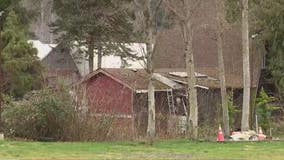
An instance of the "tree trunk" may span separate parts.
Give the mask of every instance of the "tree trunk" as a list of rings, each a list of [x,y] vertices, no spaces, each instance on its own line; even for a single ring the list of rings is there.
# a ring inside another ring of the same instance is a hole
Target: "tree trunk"
[[[98,46],[98,54],[97,52],[98,56],[97,63],[97,67],[99,70],[102,66],[102,56],[103,58],[102,53],[102,46]]]
[[[154,28],[153,30],[154,24],[154,16],[152,13],[151,8],[151,4],[152,0],[147,0],[147,9],[148,15],[146,31],[146,40],[147,60],[147,71],[149,74],[148,95],[148,119],[147,134],[148,140],[150,144],[153,144],[155,136],[156,131],[155,128],[155,90],[153,84],[153,74],[154,70],[153,65],[153,58],[155,42],[156,36],[155,38],[154,32]]]
[[[156,131],[155,130],[155,91],[152,81],[152,77],[151,75],[150,80],[148,86],[148,118],[147,135],[149,143],[149,144],[153,144],[155,136]]]
[[[148,119],[147,134],[148,140],[150,144],[153,144],[155,136],[155,98],[155,90],[153,84],[153,67],[152,63],[153,57],[153,48],[152,37],[148,37],[150,43],[148,43],[146,44],[147,52],[147,71],[149,74],[148,94]],[[150,33],[149,35],[151,35]]]
[[[0,132],[3,131],[2,116],[3,102],[4,104],[3,96],[4,88],[3,90],[4,86],[3,87],[4,79],[4,75],[2,65],[3,61],[2,63],[2,51],[3,47],[2,44],[3,46],[2,42],[3,43],[1,39],[2,26],[0,24]],[[1,19],[0,18],[0,23],[2,23]]]
[[[230,136],[229,117],[228,105],[227,98],[226,84],[225,75],[225,69],[223,51],[223,37],[222,39],[223,33],[223,28],[222,21],[221,12],[223,8],[220,7],[222,3],[218,0],[215,1],[216,5],[217,13],[216,17],[217,21],[217,45],[218,59],[219,77],[220,81],[221,95],[222,109],[223,125],[226,138]]]
[[[94,69],[94,41],[93,37],[90,37],[88,44],[88,55],[89,69],[89,73],[91,73]]]
[[[244,131],[249,130],[249,124],[250,106],[250,88],[251,88],[250,84],[251,82],[250,77],[250,73],[249,46],[249,35],[248,12],[248,0],[242,0],[242,42],[243,62],[243,81],[244,85],[243,98],[242,118],[241,125],[241,130]]]
[[[197,96],[197,92],[195,87],[196,85],[196,81],[194,64],[193,51],[193,42],[192,40],[193,36],[191,22],[190,20],[182,23],[182,31],[184,39],[185,45],[185,49],[186,63],[186,67],[188,86],[187,88],[189,107],[190,114],[188,114],[187,121],[187,138],[191,137],[196,140],[198,139],[198,111]]]

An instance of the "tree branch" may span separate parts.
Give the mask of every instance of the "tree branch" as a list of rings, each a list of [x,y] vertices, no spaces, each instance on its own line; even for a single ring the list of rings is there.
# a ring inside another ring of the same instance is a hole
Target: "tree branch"
[[[186,18],[182,13],[178,12],[178,10],[174,7],[173,7],[169,1],[170,0],[164,0],[164,3],[169,10],[174,13],[179,20],[184,21]]]

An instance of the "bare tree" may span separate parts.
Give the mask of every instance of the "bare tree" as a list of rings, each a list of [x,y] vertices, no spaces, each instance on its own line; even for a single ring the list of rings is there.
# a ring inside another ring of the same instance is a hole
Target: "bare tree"
[[[182,0],[178,2],[174,0],[165,0],[165,3],[164,3],[169,10],[174,13],[180,25],[182,31],[182,35],[184,42],[184,51],[186,59],[186,67],[188,87],[187,89],[188,95],[189,108],[190,114],[188,114],[187,119],[187,137],[191,137],[194,139],[198,139],[198,108],[197,99],[196,82],[194,62],[193,53],[194,55],[193,46],[193,35],[192,20],[194,9],[199,5],[200,1],[198,0]]]
[[[148,93],[148,118],[147,135],[150,141],[152,144],[155,136],[155,90],[153,84],[153,74],[154,70],[153,65],[153,57],[155,42],[156,38],[154,34],[153,27],[153,17],[151,9],[151,0],[147,0],[147,11],[149,15],[147,22],[146,39],[147,60],[147,72],[151,75],[149,76]]]
[[[156,132],[155,127],[155,89],[153,85],[153,80],[154,80],[153,76],[154,72],[153,63],[153,58],[154,50],[156,43],[157,27],[156,29],[157,17],[156,19],[157,10],[161,4],[162,0],[154,1],[156,0],[134,0],[135,8],[136,21],[135,30],[141,33],[142,36],[138,37],[141,38],[146,44],[146,53],[147,51],[146,58],[147,59],[146,70],[149,74],[148,95],[148,115],[147,136],[150,144],[152,144],[154,140]]]
[[[224,15],[222,11],[224,10],[224,5],[223,0],[215,0],[216,10],[216,11],[217,31],[216,29],[217,37],[217,42],[218,62],[219,74],[221,93],[222,110],[223,124],[226,137],[227,135],[228,137],[230,133],[229,120],[229,115],[227,97],[226,85],[225,70],[224,60],[223,51],[223,35],[224,27],[223,25],[224,23],[222,15]]]
[[[248,18],[249,14],[248,9],[248,0],[242,0],[242,42],[243,62],[243,81],[244,85],[243,98],[242,118],[241,125],[241,130],[244,131],[249,130],[249,124],[250,106],[250,92],[251,84],[250,75],[250,68],[249,41],[249,27]]]

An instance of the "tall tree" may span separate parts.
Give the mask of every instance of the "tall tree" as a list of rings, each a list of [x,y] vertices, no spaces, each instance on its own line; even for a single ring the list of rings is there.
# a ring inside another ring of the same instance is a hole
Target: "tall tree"
[[[284,33],[283,20],[284,14],[283,10],[284,6],[284,2],[277,0],[253,0],[249,1],[249,10],[250,16],[244,14],[248,14],[248,6],[246,1],[242,1],[241,0],[243,7],[242,11],[237,3],[241,1],[231,0],[226,0],[227,10],[227,18],[230,22],[234,22],[240,19],[240,16],[249,19],[252,40],[257,41],[258,44],[264,44],[267,52],[266,57],[267,58],[265,63],[267,66],[272,76],[272,79],[276,85],[276,87],[278,90],[278,96],[283,102],[284,96],[284,77],[283,73],[284,68],[283,61],[284,61],[283,57],[283,37]],[[249,26],[245,19],[242,19],[243,25],[246,29],[245,25]],[[250,40],[246,36],[244,39]],[[244,50],[248,50],[247,46]],[[247,56],[243,58],[248,58]],[[242,3],[245,2],[245,4]],[[249,30],[246,31],[249,32]]]
[[[147,71],[149,75],[148,94],[148,114],[147,137],[150,144],[152,144],[154,140],[156,132],[155,127],[155,89],[153,85],[153,79],[154,81],[153,74],[154,74],[153,61],[154,50],[156,45],[157,27],[158,20],[157,18],[157,14],[162,1],[162,0],[155,1],[153,0],[135,0],[134,3],[135,15],[136,19],[134,24],[136,32],[138,33],[137,38],[141,40],[146,43],[146,60],[147,58],[146,71]]]
[[[242,34],[242,42],[243,62],[243,103],[242,112],[241,129],[242,131],[246,131],[250,129],[249,125],[250,105],[250,91],[251,87],[250,70],[250,53],[249,48],[250,50],[249,39],[249,9],[248,0],[242,0],[242,30],[241,28]]]
[[[254,32],[257,39],[263,41],[265,45],[266,51],[267,52],[266,57],[267,58],[265,63],[267,68],[270,72],[272,76],[272,80],[274,82],[278,92],[274,95],[281,100],[283,105],[284,101],[284,61],[284,38],[283,40],[284,34],[284,1],[274,0],[259,0],[257,1],[253,1],[253,9],[252,14],[256,17],[256,21],[253,25]],[[271,77],[266,77],[270,79]]]
[[[1,0],[0,3],[0,131],[2,128],[1,117],[3,101],[3,93],[7,94],[7,86],[6,82],[8,77],[7,78],[6,61],[5,57],[8,55],[4,52],[7,52],[7,47],[10,48],[8,52],[12,51],[12,53],[17,46],[17,51],[19,51],[23,48],[19,48],[16,42],[14,41],[15,44],[11,43],[10,44],[7,40],[15,37],[11,35],[15,31],[10,29],[10,38],[7,32],[7,21],[9,20],[8,16],[11,10],[15,10],[20,16],[19,21],[19,23],[25,25],[21,27],[23,27],[27,25],[33,18],[32,13],[28,12],[19,5],[20,0]],[[18,33],[17,29],[14,34]],[[16,65],[15,69],[16,68],[20,66]],[[27,82],[23,80],[24,81],[23,83]],[[11,85],[9,88],[11,89]],[[5,29],[5,31],[2,30]]]
[[[4,0],[0,1],[0,36],[1,38],[1,34],[3,29],[7,14],[13,5],[19,1],[13,0]],[[4,45],[1,39],[0,37],[0,122],[1,121],[1,117],[3,101],[4,85],[4,77],[3,68],[2,55],[2,51],[5,46]],[[2,127],[1,125],[0,123],[0,127]]]
[[[4,93],[9,94],[17,98],[21,97],[27,92],[36,89],[40,88],[41,84],[42,76],[42,68],[39,60],[37,56],[37,50],[31,46],[33,45],[27,42],[27,31],[25,26],[21,22],[15,11],[10,11],[6,19],[3,29],[1,33],[1,40],[3,47],[1,54],[2,68],[2,72],[4,76],[4,79],[2,84],[4,89]]]
[[[113,54],[125,57],[125,53],[130,50],[124,44],[125,41],[129,39],[129,34],[132,30],[129,18],[128,8],[130,4],[129,0],[118,1],[112,0],[87,0],[83,1],[73,0],[54,0],[54,8],[58,18],[53,25],[54,32],[58,33],[64,41],[70,42],[69,44],[73,46],[75,41],[79,46],[85,46],[87,49],[86,53],[87,53],[89,64],[89,72],[93,71],[94,67],[94,57],[96,53],[98,56],[98,60],[97,67],[100,68],[102,63],[101,64],[103,55]],[[128,54],[129,57],[134,55]]]
[[[216,9],[216,14],[217,28],[216,33],[217,31],[217,42],[218,62],[219,74],[221,93],[222,111],[223,123],[225,134],[228,138],[229,134],[230,136],[229,118],[228,104],[226,87],[225,68],[224,62],[223,49],[223,28],[224,18],[222,17],[224,8],[224,5],[223,0],[217,0],[215,1]]]
[[[251,96],[250,89],[251,91],[250,63],[250,52],[249,25],[249,20],[250,22],[254,21],[254,20],[251,15],[249,18],[249,4],[248,0],[226,0],[226,15],[227,20],[231,23],[237,22],[241,21],[241,29],[242,45],[242,49],[243,71],[243,99],[242,112],[241,127],[242,131],[249,130],[250,126],[249,127],[250,111]]]
[[[187,90],[188,94],[189,108],[190,114],[188,114],[187,119],[187,134],[188,138],[190,135],[194,140],[198,139],[198,108],[197,97],[196,82],[195,71],[193,53],[194,55],[193,44],[193,31],[192,22],[193,14],[192,14],[197,7],[199,5],[200,1],[192,0],[183,0],[179,1],[180,3],[175,2],[177,1],[171,0],[165,0],[165,3],[168,9],[176,15],[182,31],[182,35],[184,43],[184,49],[186,65],[187,78],[188,86]]]

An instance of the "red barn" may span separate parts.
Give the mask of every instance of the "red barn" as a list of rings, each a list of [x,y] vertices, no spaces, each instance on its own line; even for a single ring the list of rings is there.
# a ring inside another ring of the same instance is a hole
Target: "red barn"
[[[123,139],[136,137],[140,135],[142,136],[146,133],[147,123],[147,89],[150,76],[142,69],[137,70],[127,69],[98,69],[98,70],[90,74],[84,78],[83,83],[86,88],[86,93],[88,101],[89,112],[93,113],[97,116],[110,116],[115,117],[114,124],[112,130],[115,136],[119,136],[118,139],[123,138]],[[157,127],[157,131],[166,131],[165,127],[167,126],[167,121],[165,121],[165,117],[167,117],[169,106],[168,108],[167,92],[173,88],[176,83],[168,79],[171,84],[155,80],[154,82],[156,101]]]

